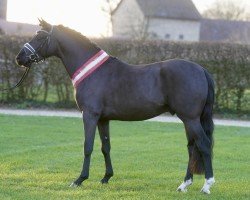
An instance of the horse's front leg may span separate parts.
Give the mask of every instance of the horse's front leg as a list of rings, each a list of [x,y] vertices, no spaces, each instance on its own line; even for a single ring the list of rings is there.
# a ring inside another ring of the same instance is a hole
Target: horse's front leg
[[[100,137],[102,144],[101,150],[104,156],[105,163],[106,169],[105,175],[101,181],[101,183],[108,183],[109,179],[113,176],[113,170],[111,162],[110,153],[111,145],[110,147],[110,142],[109,125],[109,121],[99,121],[98,124],[98,126]]]
[[[84,148],[84,160],[82,170],[80,175],[79,178],[74,181],[70,186],[72,187],[76,187],[81,185],[84,180],[88,179],[89,175],[89,168],[90,164],[91,154],[93,150],[94,141],[96,128],[98,120],[99,117],[96,115],[89,112],[84,112],[83,115],[84,131],[85,135]]]

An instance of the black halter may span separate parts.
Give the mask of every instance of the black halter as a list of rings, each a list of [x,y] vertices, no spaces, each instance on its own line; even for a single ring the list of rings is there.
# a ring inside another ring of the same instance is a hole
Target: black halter
[[[46,59],[38,53],[40,49],[42,49],[46,43],[48,47],[50,42],[50,41],[53,30],[53,26],[52,26],[50,31],[48,32],[44,30],[40,30],[36,33],[43,32],[47,33],[47,36],[45,40],[39,45],[37,49],[34,49],[29,43],[25,43],[24,46],[24,50],[26,54],[26,58],[27,57],[32,61],[38,63],[39,61],[43,61]],[[12,90],[20,86],[24,80],[28,73],[30,69],[30,67],[26,67],[26,69],[21,78],[19,82],[15,85],[9,88],[0,89],[0,91],[3,91]]]
[[[46,59],[38,53],[40,49],[41,49],[46,45],[48,46],[50,42],[51,37],[53,30],[54,27],[52,26],[50,31],[49,32],[44,30],[40,30],[36,32],[38,33],[41,32],[45,32],[47,35],[46,39],[36,48],[38,49],[33,48],[31,44],[29,43],[25,43],[24,46],[24,50],[26,54],[26,58],[27,57],[32,61],[38,63],[39,61],[43,61]]]

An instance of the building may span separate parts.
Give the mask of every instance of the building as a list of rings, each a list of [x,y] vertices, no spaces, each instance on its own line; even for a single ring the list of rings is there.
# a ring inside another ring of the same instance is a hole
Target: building
[[[25,23],[14,22],[10,22],[6,20],[7,14],[7,0],[0,0],[0,34],[19,35],[23,35],[27,36],[34,35],[34,34],[38,29],[39,31],[39,26]]]
[[[155,39],[176,40],[195,41],[199,41],[200,37],[200,26],[201,16],[191,0],[122,0],[112,14],[113,36],[117,38],[132,38],[137,39],[146,38]]]
[[[40,29],[38,25],[34,25],[30,24],[15,22],[11,22],[1,19],[0,20],[0,28],[2,33],[10,35],[16,35],[29,36],[34,35],[35,32]]]
[[[0,19],[2,19],[6,20],[7,12],[7,0],[0,0]]]
[[[219,19],[202,19],[201,23],[200,36],[200,41],[211,42],[228,42],[233,43],[250,44],[250,22],[246,21],[234,21]]]
[[[191,0],[122,0],[112,14],[113,37],[118,38],[147,39],[153,39],[193,41],[218,42],[226,42],[233,43],[250,44],[250,22],[244,21],[234,21],[218,19],[204,19],[200,14]]]

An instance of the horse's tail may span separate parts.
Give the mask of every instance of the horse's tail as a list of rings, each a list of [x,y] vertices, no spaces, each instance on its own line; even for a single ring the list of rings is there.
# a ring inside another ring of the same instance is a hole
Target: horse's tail
[[[211,157],[213,154],[213,146],[214,142],[213,135],[214,125],[212,117],[213,117],[213,113],[214,95],[214,82],[210,74],[204,69],[204,70],[208,85],[208,90],[207,99],[201,115],[200,120],[202,127],[207,136],[210,141],[210,149]],[[193,151],[190,166],[191,167],[191,171],[195,174],[203,174],[205,170],[204,169],[204,163],[196,145],[195,144]]]

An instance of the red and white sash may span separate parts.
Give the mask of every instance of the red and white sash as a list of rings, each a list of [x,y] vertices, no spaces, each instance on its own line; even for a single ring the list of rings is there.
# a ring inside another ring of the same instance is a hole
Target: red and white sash
[[[109,57],[109,56],[105,51],[101,50],[91,58],[78,69],[73,75],[71,79],[74,87],[76,88],[81,81],[91,74],[105,62]]]

